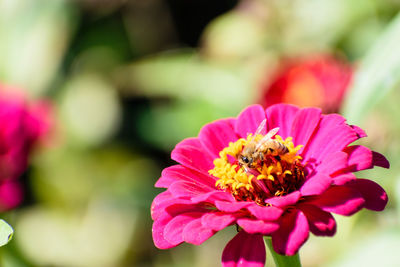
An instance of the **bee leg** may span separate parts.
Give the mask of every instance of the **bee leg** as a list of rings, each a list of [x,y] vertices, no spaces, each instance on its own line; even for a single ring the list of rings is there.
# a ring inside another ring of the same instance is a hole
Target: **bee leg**
[[[258,161],[259,165],[262,165],[264,161],[264,154],[263,153],[259,153],[258,157]]]

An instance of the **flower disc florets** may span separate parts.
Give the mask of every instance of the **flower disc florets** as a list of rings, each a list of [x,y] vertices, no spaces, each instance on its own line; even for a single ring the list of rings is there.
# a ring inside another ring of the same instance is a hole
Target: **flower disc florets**
[[[218,178],[216,182],[216,187],[229,192],[239,201],[255,201],[258,205],[265,206],[265,200],[270,197],[286,195],[300,188],[304,180],[304,167],[301,162],[302,158],[297,154],[303,145],[294,146],[291,136],[284,140],[277,134],[274,139],[288,149],[287,153],[272,154],[267,151],[260,151],[263,155],[263,160],[258,160],[253,163],[250,170],[240,165],[238,160],[244,148],[251,142],[260,142],[264,135],[258,135],[254,137],[250,133],[246,139],[241,138],[235,142],[230,142],[228,147],[224,148],[219,154],[220,157],[213,161],[215,167],[208,172]]]

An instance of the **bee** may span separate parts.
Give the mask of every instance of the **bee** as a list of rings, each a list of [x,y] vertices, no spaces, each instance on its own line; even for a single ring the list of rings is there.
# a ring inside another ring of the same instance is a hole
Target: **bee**
[[[256,136],[262,132],[266,125],[266,118],[260,124],[257,129],[253,137],[243,149],[241,153],[237,156],[240,167],[243,167],[246,172],[250,172],[250,169],[255,169],[258,164],[264,161],[265,155],[271,155],[276,157],[288,153],[289,149],[285,145],[274,139],[271,138],[276,135],[279,130],[279,127],[270,130],[261,140],[257,141],[255,140]]]

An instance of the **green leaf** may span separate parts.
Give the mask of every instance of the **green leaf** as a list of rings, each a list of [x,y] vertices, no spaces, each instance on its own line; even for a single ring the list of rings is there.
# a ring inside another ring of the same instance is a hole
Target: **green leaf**
[[[13,229],[8,223],[1,219],[0,220],[0,246],[2,246],[8,243],[11,239],[13,235]]]
[[[360,123],[370,109],[400,82],[400,51],[398,48],[400,41],[400,12],[387,27],[368,51],[355,75],[353,86],[347,96],[343,109],[343,113],[350,123]]]

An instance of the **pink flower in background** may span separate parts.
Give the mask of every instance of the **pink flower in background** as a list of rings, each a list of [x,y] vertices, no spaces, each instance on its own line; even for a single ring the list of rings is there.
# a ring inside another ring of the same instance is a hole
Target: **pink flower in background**
[[[0,86],[0,210],[5,210],[13,208],[22,202],[23,194],[22,189],[17,178],[26,170],[30,153],[36,142],[49,130],[50,122],[50,105],[44,102],[40,102],[33,104],[28,104],[26,97],[20,91],[4,86]]]
[[[343,98],[351,82],[353,73],[352,68],[349,63],[329,55],[322,55],[318,56],[313,56],[305,59],[291,60],[284,61],[282,65],[272,81],[266,82],[263,86],[263,95],[261,101],[261,105],[268,106],[279,103],[285,103],[294,104],[303,107],[311,106],[321,108],[324,113],[338,112],[341,106]]]
[[[156,246],[161,249],[168,249],[184,242],[199,245],[220,230],[231,225],[237,225],[238,234],[228,243],[223,252],[222,261],[224,266],[264,266],[266,256],[263,236],[271,236],[273,246],[276,252],[287,255],[294,255],[309,237],[309,232],[319,236],[333,236],[336,230],[336,222],[331,213],[349,216],[363,208],[378,211],[383,210],[388,200],[385,191],[377,184],[371,180],[355,178],[354,172],[379,166],[388,168],[389,164],[385,157],[363,146],[350,144],[360,138],[366,136],[363,130],[355,126],[348,125],[343,117],[337,114],[322,115],[320,108],[301,108],[285,104],[278,104],[265,109],[258,105],[248,107],[236,118],[222,119],[206,125],[201,130],[198,137],[185,139],[176,146],[171,156],[179,164],[166,168],[155,186],[168,189],[156,197],[152,203],[151,214],[154,221],[153,228],[153,239]],[[279,126],[279,132],[273,137],[275,149],[264,149],[260,159],[248,153],[252,144],[262,143],[263,135]],[[257,136],[253,136],[257,129],[261,129]],[[266,125],[262,128],[262,123],[266,118]]]

